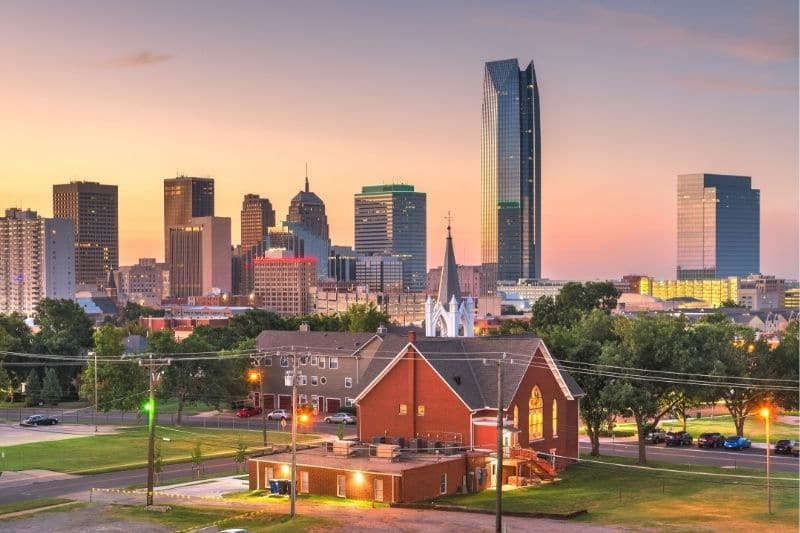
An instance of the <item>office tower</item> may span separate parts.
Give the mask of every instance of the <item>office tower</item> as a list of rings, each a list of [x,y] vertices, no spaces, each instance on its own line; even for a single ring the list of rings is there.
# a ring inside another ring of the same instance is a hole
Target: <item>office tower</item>
[[[269,228],[269,232],[262,241],[246,249],[238,245],[232,257],[233,263],[232,271],[233,279],[232,293],[236,295],[251,295],[254,287],[253,268],[253,260],[264,256],[265,252],[273,248],[282,248],[291,253],[293,257],[302,257],[304,252],[304,242],[302,238],[292,233],[278,230],[274,228]]]
[[[163,299],[169,297],[169,267],[164,263],[158,263],[155,258],[141,258],[136,265],[120,267],[117,276],[117,298],[120,303],[133,302],[150,307],[160,307]]]
[[[300,223],[287,221],[283,223],[284,231],[293,235],[301,240],[303,250],[302,257],[311,258],[315,258],[316,273],[315,280],[328,278],[328,266],[327,262],[330,254],[330,240],[319,235]]]
[[[286,222],[295,223],[300,225],[315,235],[329,242],[329,229],[324,202],[314,193],[310,191],[308,177],[306,176],[304,190],[297,193],[291,201],[288,211]],[[322,260],[325,261],[327,256]]]
[[[475,265],[457,265],[457,275],[459,282],[459,287],[462,295],[468,295],[477,298],[485,293],[482,284],[482,267]],[[427,277],[426,293],[430,295],[434,295],[438,293],[442,275],[442,266],[428,270]]]
[[[232,281],[231,234],[231,219],[226,217],[196,217],[190,219],[188,225],[170,228],[169,237],[171,263],[169,269],[171,298],[185,298],[191,296],[202,296],[215,293],[230,293]]]
[[[270,228],[275,226],[275,213],[269,200],[256,194],[246,194],[242,203],[241,218],[241,245],[243,249],[247,249],[263,241],[267,235]]]
[[[485,63],[483,91],[481,145],[481,259],[486,278],[485,285],[491,291],[496,280],[515,281],[521,278],[541,278],[541,151],[538,85],[532,61],[523,72],[519,67],[517,58]]]
[[[168,265],[170,261],[169,252],[169,228],[189,225],[190,218],[214,216],[214,178],[204,178],[180,176],[175,178],[168,178],[164,180],[164,223],[165,245],[165,261]]]
[[[677,279],[702,279],[725,278],[732,276],[744,277],[760,272],[759,259],[760,237],[760,191],[751,188],[751,177],[699,173],[678,176],[677,193]]]
[[[77,286],[87,286],[92,289],[104,286],[109,272],[117,269],[119,265],[118,208],[118,189],[116,185],[102,185],[96,182],[75,181],[68,184],[53,185],[53,217],[72,220],[74,229],[75,263],[75,282]]]
[[[359,255],[393,255],[401,258],[405,261],[403,284],[406,290],[415,291],[424,290],[426,283],[427,256],[426,209],[426,193],[415,192],[413,185],[398,184],[363,186],[361,193],[355,194],[355,252]]]
[[[265,252],[265,257],[258,258],[253,260],[254,276],[254,296],[262,302],[265,309],[272,311],[282,316],[298,316],[310,314],[312,310],[309,289],[314,284],[316,276],[316,260],[312,258],[302,258],[294,257],[292,252],[281,249],[273,249]]]
[[[333,245],[330,250],[328,262],[328,277],[337,282],[346,283],[355,283],[356,279],[356,268],[357,256],[352,247]]]
[[[61,299],[73,299],[75,292],[75,234],[72,221],[65,219],[46,219],[39,216],[34,210],[6,209],[5,217],[0,218],[0,314],[15,312],[31,315],[39,301],[44,298]]]
[[[404,277],[403,273],[404,265],[402,258],[390,255],[373,255],[371,256],[358,256],[356,264],[356,275],[357,285],[365,287],[369,291],[373,292],[390,293],[398,293],[404,291],[403,283]]]

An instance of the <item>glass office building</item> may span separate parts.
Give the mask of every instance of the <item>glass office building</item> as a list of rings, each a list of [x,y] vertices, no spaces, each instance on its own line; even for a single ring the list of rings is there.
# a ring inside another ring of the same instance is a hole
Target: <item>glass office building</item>
[[[709,279],[736,276],[743,277],[760,272],[759,254],[760,250],[760,191],[751,188],[751,177],[700,173],[678,176],[677,197],[677,279]]]
[[[486,63],[483,88],[481,150],[481,259],[488,288],[492,288],[495,281],[515,281],[521,278],[541,278],[541,177],[539,95],[533,63],[529,63],[525,70],[520,70],[517,58]]]

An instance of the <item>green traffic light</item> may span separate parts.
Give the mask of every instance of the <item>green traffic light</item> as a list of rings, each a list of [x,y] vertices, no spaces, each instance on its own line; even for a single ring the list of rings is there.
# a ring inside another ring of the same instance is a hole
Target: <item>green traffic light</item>
[[[154,411],[154,402],[150,401],[143,403],[142,409],[145,411],[150,412]]]

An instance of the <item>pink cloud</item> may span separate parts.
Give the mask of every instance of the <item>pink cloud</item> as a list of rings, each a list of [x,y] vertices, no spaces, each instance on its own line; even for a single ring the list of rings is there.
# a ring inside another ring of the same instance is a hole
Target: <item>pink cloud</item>
[[[129,68],[134,68],[157,64],[171,60],[173,56],[169,54],[156,53],[148,51],[139,52],[124,54],[94,64],[95,67],[108,69]]]

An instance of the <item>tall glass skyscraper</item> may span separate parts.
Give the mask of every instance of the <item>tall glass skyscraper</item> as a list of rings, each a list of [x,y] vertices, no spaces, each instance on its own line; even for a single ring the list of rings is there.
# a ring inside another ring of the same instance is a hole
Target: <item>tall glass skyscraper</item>
[[[691,174],[678,176],[677,195],[677,279],[705,279],[735,276],[744,277],[760,271],[759,253],[760,249],[760,191],[751,188],[751,177],[713,174]]]
[[[539,102],[539,94],[533,62],[529,63],[525,70],[520,70],[517,58],[506,60],[486,62],[483,89],[481,147],[481,259],[487,286],[491,290],[496,280],[514,281],[520,278],[541,278],[541,172]]]

